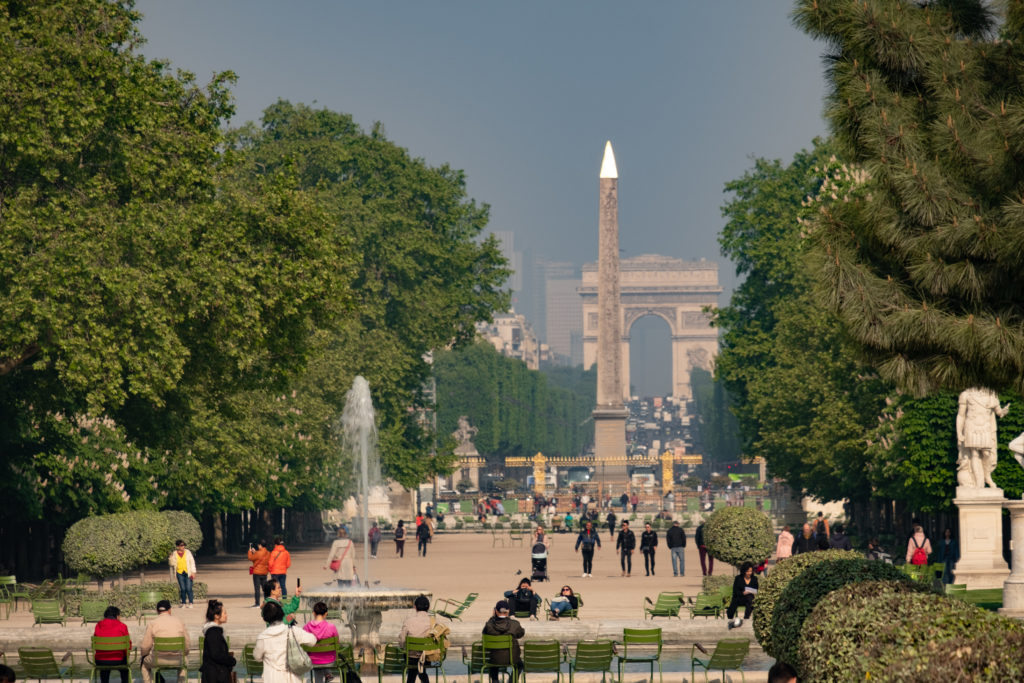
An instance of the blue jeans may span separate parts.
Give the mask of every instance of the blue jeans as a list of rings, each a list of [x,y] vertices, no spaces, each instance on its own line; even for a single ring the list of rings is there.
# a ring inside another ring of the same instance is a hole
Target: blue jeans
[[[673,571],[673,575],[684,576],[684,561],[685,547],[674,547],[669,550],[671,550],[671,556]]]
[[[176,573],[178,583],[181,602],[182,605],[194,603],[193,588],[193,581],[187,573]]]
[[[287,574],[272,574],[271,577],[277,581],[282,591],[282,598],[287,597],[287,593],[286,582]]]

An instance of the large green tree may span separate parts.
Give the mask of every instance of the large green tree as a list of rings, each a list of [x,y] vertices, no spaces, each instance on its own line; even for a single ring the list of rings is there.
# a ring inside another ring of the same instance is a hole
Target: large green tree
[[[884,377],[917,395],[944,388],[956,391],[975,385],[1024,391],[1024,282],[1019,273],[1024,241],[1024,6],[1021,2],[991,3],[980,0],[909,2],[905,0],[799,0],[794,16],[799,27],[830,45],[827,115],[836,141],[844,156],[868,171],[868,190],[849,202],[834,203],[819,214],[809,231],[818,247],[817,270],[826,300]],[[998,4],[1006,9],[1002,17],[991,14]]]

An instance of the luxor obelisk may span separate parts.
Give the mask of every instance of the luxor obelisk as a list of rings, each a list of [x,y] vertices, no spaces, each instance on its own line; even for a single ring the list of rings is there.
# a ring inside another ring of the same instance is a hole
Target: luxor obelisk
[[[595,430],[595,457],[596,473],[604,481],[625,481],[627,477],[625,431],[627,412],[622,401],[622,324],[620,306],[617,170],[612,146],[609,140],[606,144],[599,179],[599,242],[598,275],[597,389],[596,406],[593,415]]]

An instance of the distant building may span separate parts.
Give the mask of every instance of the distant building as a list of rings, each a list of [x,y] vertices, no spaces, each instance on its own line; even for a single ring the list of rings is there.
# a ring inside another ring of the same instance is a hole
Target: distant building
[[[580,271],[574,264],[567,262],[543,262],[544,301],[544,316],[545,324],[541,338],[545,340],[550,347],[553,355],[552,362],[562,365],[574,365],[582,362],[582,344],[577,358],[573,358],[573,336],[575,332],[582,336],[582,313],[579,303],[578,289],[581,284]]]
[[[517,300],[521,297],[523,290],[523,252],[515,250],[514,235],[513,231],[493,231],[493,234],[501,244],[502,253],[508,263],[508,268],[512,271],[507,282],[507,286],[512,292],[513,307],[516,307]]]
[[[549,353],[545,347],[540,344],[529,322],[520,314],[511,311],[507,313],[495,314],[493,323],[477,323],[477,332],[499,352],[507,357],[519,359],[525,363],[529,369],[538,370],[542,360],[548,361],[544,356]]]

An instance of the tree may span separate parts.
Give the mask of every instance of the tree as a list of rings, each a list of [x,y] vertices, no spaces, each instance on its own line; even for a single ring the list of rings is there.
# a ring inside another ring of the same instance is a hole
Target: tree
[[[691,372],[691,383],[695,405],[695,411],[699,419],[697,440],[702,446],[706,462],[710,464],[732,462],[739,460],[741,452],[739,436],[739,425],[735,416],[730,409],[730,401],[722,382],[712,377],[711,373],[701,368],[693,368]]]
[[[828,42],[830,93],[826,110],[836,142],[846,158],[864,167],[870,175],[869,190],[849,202],[832,204],[820,213],[809,230],[816,245],[816,276],[823,284],[823,297],[883,377],[917,396],[941,389],[957,391],[974,385],[1018,392],[1024,390],[1024,287],[1018,271],[1024,239],[1024,103],[1021,87],[1024,4],[1007,2],[1004,22],[998,28],[991,3],[975,0],[956,2],[905,2],[901,0],[799,0],[794,22],[811,36]]]

